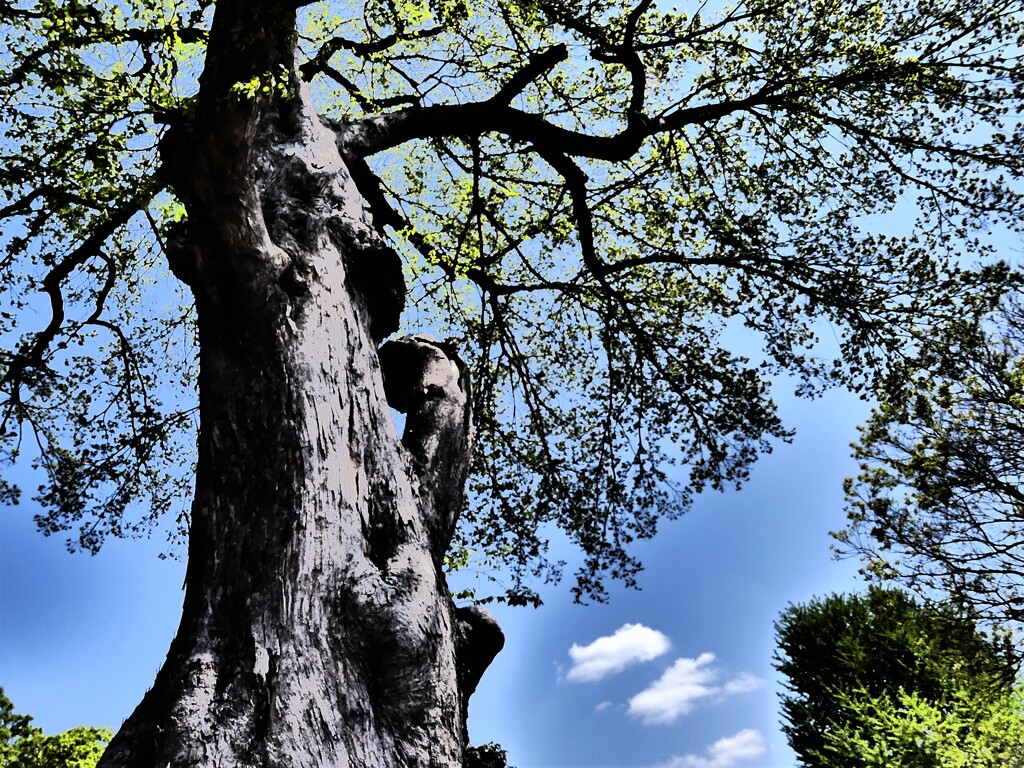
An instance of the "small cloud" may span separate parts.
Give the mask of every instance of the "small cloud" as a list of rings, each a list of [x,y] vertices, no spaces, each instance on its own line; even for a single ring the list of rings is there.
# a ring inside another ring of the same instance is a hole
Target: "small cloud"
[[[689,754],[682,757],[675,757],[665,763],[660,764],[657,768],[730,768],[737,764],[763,755],[766,751],[765,741],[761,733],[753,729],[745,729],[733,736],[721,739],[706,749],[707,757]]]
[[[613,703],[610,701],[603,701],[595,707],[595,711],[602,712],[607,710],[613,707]]]
[[[709,666],[716,660],[712,653],[703,653],[696,659],[680,658],[651,686],[632,697],[629,702],[629,712],[642,718],[645,724],[668,724],[675,721],[679,716],[689,713],[700,699],[713,695],[720,690],[712,685],[717,673]]]
[[[749,673],[744,673],[736,678],[727,682],[722,688],[722,692],[725,697],[739,694],[748,693],[758,689],[764,684],[764,680]]]
[[[704,653],[695,659],[679,658],[654,684],[629,699],[629,713],[641,718],[646,725],[671,724],[681,716],[690,713],[702,699],[723,699],[735,695],[752,691],[761,686],[763,682],[754,676],[746,673],[721,685],[716,684],[718,671],[712,667],[715,657],[712,653]]]
[[[620,672],[630,665],[652,660],[667,652],[670,646],[668,638],[662,633],[639,624],[631,624],[627,623],[612,635],[598,638],[586,646],[572,645],[569,651],[573,664],[566,676],[568,680],[576,682],[592,682]]]

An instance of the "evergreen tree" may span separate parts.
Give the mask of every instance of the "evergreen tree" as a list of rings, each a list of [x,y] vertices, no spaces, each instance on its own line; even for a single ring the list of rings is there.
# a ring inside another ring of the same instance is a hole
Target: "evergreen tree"
[[[949,607],[921,606],[903,591],[872,587],[866,595],[835,595],[785,609],[776,625],[777,644],[776,667],[786,678],[787,693],[782,696],[783,729],[803,765],[812,768],[884,768],[948,768],[953,765],[990,766],[1010,765],[993,761],[992,755],[1015,754],[1023,759],[1024,716],[1020,700],[1011,691],[1017,664],[1008,638],[991,638],[979,632],[974,622]],[[959,763],[951,757],[957,748],[971,759]]]

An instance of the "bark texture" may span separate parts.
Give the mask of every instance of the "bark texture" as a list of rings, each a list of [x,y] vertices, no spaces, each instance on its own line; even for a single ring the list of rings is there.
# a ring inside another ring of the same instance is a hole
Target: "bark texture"
[[[399,259],[363,221],[362,203],[330,130],[320,121],[292,68],[289,29],[294,14],[269,3],[219,2],[195,118],[172,129],[163,146],[165,164],[189,214],[168,251],[172,269],[195,293],[200,337],[200,413],[199,459],[182,622],[155,684],[106,750],[101,766],[225,766],[461,766],[465,744],[465,702],[479,678],[480,659],[500,647],[496,625],[483,633],[488,650],[482,656],[471,641],[467,614],[457,618],[440,568],[462,500],[471,442],[471,397],[466,370],[452,348],[419,336],[391,342],[380,351],[392,404],[408,413],[405,434],[398,440],[386,398],[376,342],[396,328],[404,293]],[[284,70],[289,94],[245,100],[228,95],[230,84]],[[247,69],[224,57],[217,42],[244,25]]]

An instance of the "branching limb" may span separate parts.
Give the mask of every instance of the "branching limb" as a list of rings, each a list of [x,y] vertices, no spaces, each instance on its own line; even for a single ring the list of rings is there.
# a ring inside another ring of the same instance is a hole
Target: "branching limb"
[[[75,269],[83,265],[91,258],[98,255],[104,243],[142,209],[148,200],[148,194],[145,199],[137,197],[112,210],[107,218],[75,249],[56,264],[42,280],[42,288],[49,298],[51,313],[51,318],[47,326],[28,341],[19,353],[12,357],[10,364],[0,383],[10,388],[10,407],[17,408],[21,402],[21,387],[30,377],[29,370],[46,370],[45,360],[51,344],[63,327],[65,316],[63,284]],[[10,411],[5,415],[4,426],[9,415]]]
[[[535,145],[549,151],[576,157],[586,157],[614,162],[623,162],[633,157],[647,138],[691,125],[712,122],[736,113],[758,108],[793,108],[798,106],[791,96],[777,91],[776,86],[766,86],[747,97],[681,109],[656,119],[633,121],[617,134],[610,136],[591,135],[552,124],[542,117],[490,100],[462,105],[443,105],[409,109],[356,121],[339,128],[338,141],[350,153],[367,156],[413,140],[438,137],[471,136],[493,133],[506,136],[512,141]]]
[[[647,120],[643,115],[647,84],[647,74],[645,65],[637,50],[636,41],[637,25],[644,14],[651,6],[653,0],[642,0],[627,17],[622,43],[616,46],[598,47],[592,51],[592,56],[599,61],[619,63],[625,67],[630,74],[631,86],[630,102],[627,111],[627,118],[630,123],[638,122],[642,124]]]
[[[539,155],[564,178],[570,197],[584,265],[602,284],[609,270],[607,265],[600,260],[595,247],[592,212],[587,196],[587,178],[585,172],[567,155],[555,152],[549,152],[539,148]]]
[[[329,64],[324,64],[320,71],[332,80],[342,86],[359,105],[368,111],[405,105],[410,106],[417,106],[420,102],[420,97],[412,95],[403,95],[380,99],[372,99],[366,96],[363,92],[355,83]]]
[[[355,41],[337,37],[326,42],[312,59],[300,67],[301,78],[308,82],[321,72],[327,73],[330,67],[330,59],[340,51],[347,50],[359,57],[366,58],[383,53],[402,42],[421,40],[436,36],[444,31],[444,26],[436,26],[411,32],[397,31],[374,42]]]
[[[499,90],[497,94],[489,100],[489,103],[507,105],[534,81],[568,58],[568,48],[563,44],[557,44],[530,56],[527,65],[514,74]]]

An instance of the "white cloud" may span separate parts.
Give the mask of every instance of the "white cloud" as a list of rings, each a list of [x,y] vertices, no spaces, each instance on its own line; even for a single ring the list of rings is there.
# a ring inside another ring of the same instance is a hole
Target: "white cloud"
[[[729,681],[723,686],[722,690],[723,696],[729,696],[751,692],[759,688],[764,684],[763,680],[749,673],[744,673],[739,676]]]
[[[719,673],[712,665],[715,659],[714,654],[705,652],[695,659],[679,658],[654,684],[629,699],[629,714],[640,717],[646,725],[673,724],[680,716],[690,713],[702,699],[721,699],[755,690],[763,683],[760,679],[746,673],[721,685],[715,684]]]
[[[569,681],[584,682],[596,681],[621,671],[630,665],[655,659],[668,651],[670,643],[667,637],[662,633],[639,624],[627,624],[610,636],[601,637],[586,646],[573,645],[569,651],[573,664],[566,676]]]
[[[661,765],[657,768],[730,768],[738,763],[761,756],[766,752],[765,742],[761,732],[746,728],[733,736],[721,739],[706,749],[707,757],[695,755],[686,755],[682,757],[676,757]]]
[[[614,706],[612,701],[603,701],[595,707],[595,711],[600,712],[606,711]]]
[[[669,724],[679,717],[692,711],[698,700],[718,693],[719,689],[712,685],[717,673],[710,666],[716,658],[712,653],[703,653],[696,659],[680,658],[651,686],[632,697],[629,702],[629,712],[642,718],[645,724]]]

